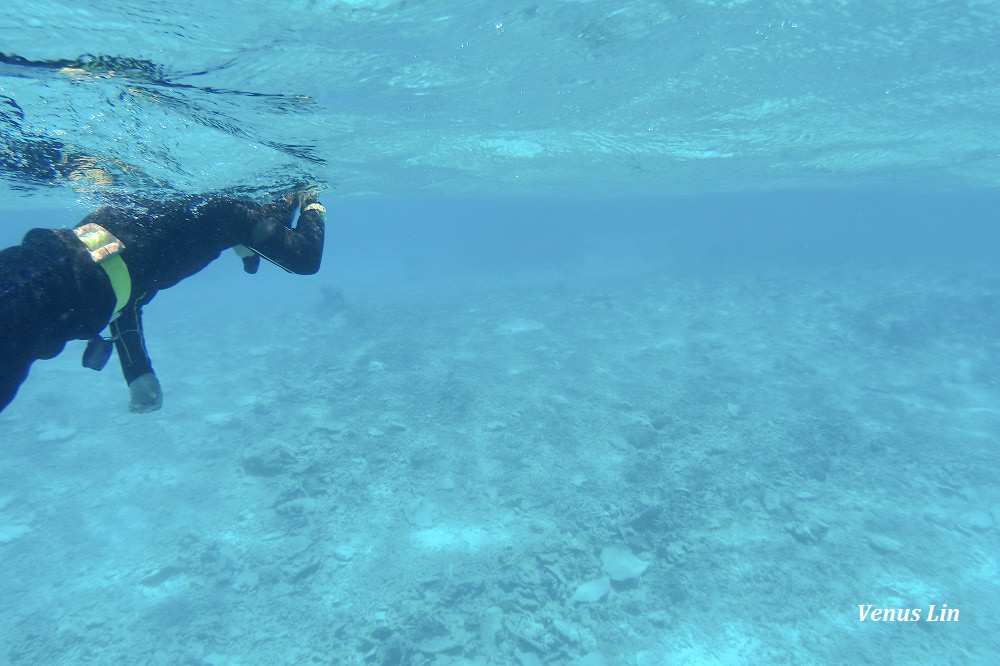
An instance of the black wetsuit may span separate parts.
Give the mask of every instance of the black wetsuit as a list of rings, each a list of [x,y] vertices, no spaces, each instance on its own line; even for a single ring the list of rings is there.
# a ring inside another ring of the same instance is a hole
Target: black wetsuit
[[[97,223],[124,243],[123,258],[131,278],[131,297],[110,325],[127,383],[152,370],[142,337],[141,310],[160,289],[169,287],[201,270],[228,248],[241,244],[292,273],[313,274],[319,270],[324,236],[324,216],[317,206],[302,212],[294,229],[290,227],[295,206],[287,201],[262,206],[251,201],[216,197],[119,207],[105,207],[86,217],[80,224]],[[55,357],[69,340],[95,338],[109,323],[116,307],[116,296],[107,273],[96,263],[72,230],[33,229],[26,234],[21,245],[0,251],[0,411],[11,401],[33,361]],[[253,271],[253,263],[245,261],[248,271]]]

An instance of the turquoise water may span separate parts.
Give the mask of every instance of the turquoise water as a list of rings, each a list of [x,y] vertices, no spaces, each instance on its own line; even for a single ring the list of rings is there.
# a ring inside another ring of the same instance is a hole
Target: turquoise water
[[[559,2],[538,4],[353,2],[258,2],[40,3],[2,11],[3,53],[23,57],[36,65],[2,65],[3,96],[19,108],[3,107],[5,137],[31,142],[57,140],[105,168],[126,189],[160,188],[190,192],[231,188],[253,191],[297,179],[336,185],[341,196],[493,194],[676,194],[813,187],[866,188],[900,184],[936,188],[996,187],[999,91],[993,45],[999,10],[993,2],[731,2]],[[59,73],[58,61],[88,60],[83,74]]]
[[[0,663],[149,664],[608,665],[811,663],[996,663],[1000,520],[997,439],[1000,434],[1000,272],[997,267],[1000,148],[996,45],[1000,6],[992,2],[556,2],[540,4],[359,2],[38,3],[0,9],[0,245],[13,245],[32,226],[70,226],[111,195],[167,196],[222,190],[261,198],[301,182],[319,184],[330,215],[324,265],[318,276],[299,277],[268,266],[249,277],[230,253],[145,308],[146,342],[166,396],[162,411],[134,416],[114,361],[100,374],[81,368],[79,340],[56,359],[37,363],[0,424]],[[912,621],[872,620],[879,608]]]

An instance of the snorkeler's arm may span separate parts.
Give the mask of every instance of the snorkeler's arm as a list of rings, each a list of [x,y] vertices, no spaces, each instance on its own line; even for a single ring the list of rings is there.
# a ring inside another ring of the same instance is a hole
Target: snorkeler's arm
[[[326,209],[312,196],[303,194],[295,198],[300,207],[299,217],[295,228],[289,228],[290,217],[282,207],[264,207],[262,213],[254,222],[251,229],[250,237],[244,244],[265,259],[290,272],[302,275],[309,275],[318,272],[321,261],[324,241]]]
[[[158,410],[162,405],[162,391],[152,368],[146,347],[142,327],[140,303],[131,303],[120,312],[119,316],[108,325],[115,343],[124,377],[130,389],[130,412],[141,413]]]

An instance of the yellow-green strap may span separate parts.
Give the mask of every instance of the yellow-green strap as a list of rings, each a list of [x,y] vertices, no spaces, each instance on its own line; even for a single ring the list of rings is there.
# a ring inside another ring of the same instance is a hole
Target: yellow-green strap
[[[327,210],[322,204],[316,203],[311,203],[304,208],[301,212],[306,212],[312,210],[317,210],[320,214],[325,223]]]
[[[72,229],[76,235],[87,248],[94,262],[98,264],[107,274],[116,297],[115,313],[119,311],[129,302],[131,294],[131,278],[126,264],[120,255],[125,248],[124,244],[111,233],[99,225],[91,223]]]
[[[111,257],[107,260],[99,264],[107,273],[116,296],[116,301],[115,312],[122,310],[129,301],[131,294],[131,280],[129,271],[123,259],[120,256],[116,255]]]

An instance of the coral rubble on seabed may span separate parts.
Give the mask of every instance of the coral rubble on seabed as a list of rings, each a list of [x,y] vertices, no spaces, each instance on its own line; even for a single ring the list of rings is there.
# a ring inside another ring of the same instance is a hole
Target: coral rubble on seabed
[[[71,362],[41,374],[8,420],[0,506],[0,550],[5,570],[0,645],[8,662],[252,664],[294,663],[435,664],[608,664],[815,662],[996,655],[1000,647],[991,631],[1000,509],[992,437],[1000,423],[992,377],[1000,359],[991,340],[1000,323],[987,288],[955,279],[854,273],[790,281],[773,275],[537,285],[387,295],[345,293],[345,307],[260,320],[251,331],[234,321],[232,335],[157,340],[168,403],[162,412],[142,419],[112,410],[104,421],[77,421],[92,395],[63,396],[60,409],[43,408],[59,380],[84,381],[109,400],[122,397],[118,378],[71,375]],[[858,622],[857,605],[908,607],[942,602],[962,608],[961,623],[917,632]]]

